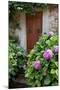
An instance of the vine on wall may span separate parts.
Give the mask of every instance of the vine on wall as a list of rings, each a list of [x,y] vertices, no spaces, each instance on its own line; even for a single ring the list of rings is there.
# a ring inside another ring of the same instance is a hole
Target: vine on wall
[[[49,7],[48,6],[47,4],[35,3],[22,2],[10,1],[9,2],[9,21],[12,21],[14,24],[14,28],[18,27],[19,26],[19,22],[20,12],[22,12],[30,14],[37,12],[35,11],[45,10]]]

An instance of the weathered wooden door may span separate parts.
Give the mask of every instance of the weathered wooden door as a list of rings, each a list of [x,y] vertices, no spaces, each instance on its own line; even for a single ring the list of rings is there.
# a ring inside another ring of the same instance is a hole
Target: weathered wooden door
[[[29,52],[34,46],[36,42],[36,40],[37,42],[42,33],[42,12],[38,12],[40,13],[36,13],[35,15],[26,15],[26,21],[27,35],[27,51]]]

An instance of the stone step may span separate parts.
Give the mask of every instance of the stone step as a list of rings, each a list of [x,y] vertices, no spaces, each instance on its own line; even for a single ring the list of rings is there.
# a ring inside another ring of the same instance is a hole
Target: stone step
[[[26,77],[25,79],[24,74],[18,74],[18,75],[14,81],[12,82],[11,83],[10,88],[26,88],[30,86],[28,84],[27,86]]]
[[[25,79],[24,74],[19,74],[17,78],[16,79],[17,82],[24,84],[26,83],[26,77]]]

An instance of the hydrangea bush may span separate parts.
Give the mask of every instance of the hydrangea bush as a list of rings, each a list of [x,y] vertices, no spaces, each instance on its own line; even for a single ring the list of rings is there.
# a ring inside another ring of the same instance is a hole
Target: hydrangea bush
[[[47,33],[49,34],[45,34],[41,37],[40,38],[39,40],[34,47],[30,52],[29,56],[28,54],[27,68],[26,66],[25,76],[29,85],[33,86],[31,87],[44,86],[49,86],[58,85],[58,52],[59,48],[58,43],[58,35],[57,35],[52,32]]]
[[[18,46],[16,42],[14,41],[16,40],[9,40],[9,79],[12,80],[16,78],[14,77],[18,74],[16,73],[21,70],[21,67],[23,67],[25,63],[25,58],[24,49],[22,47]]]

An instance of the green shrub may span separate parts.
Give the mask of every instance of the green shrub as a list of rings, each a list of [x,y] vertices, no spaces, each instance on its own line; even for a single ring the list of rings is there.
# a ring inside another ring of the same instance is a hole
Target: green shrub
[[[23,68],[23,67],[25,63],[24,59],[25,61],[25,56],[23,48],[17,45],[18,44],[14,41],[16,40],[10,40],[9,43],[9,79],[15,79],[15,75],[16,76],[18,71],[22,68]]]
[[[47,86],[58,85],[58,48],[55,47],[58,47],[58,35],[54,34],[53,35],[49,37],[49,35],[48,34],[44,34],[39,40],[31,51],[29,55],[28,56],[28,60],[26,69],[25,74],[25,76],[29,85],[31,85],[32,87],[35,86],[33,87],[42,86]]]

